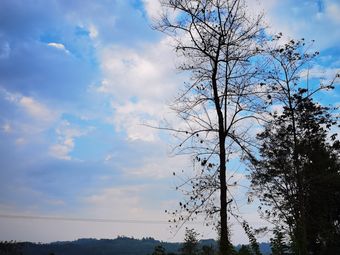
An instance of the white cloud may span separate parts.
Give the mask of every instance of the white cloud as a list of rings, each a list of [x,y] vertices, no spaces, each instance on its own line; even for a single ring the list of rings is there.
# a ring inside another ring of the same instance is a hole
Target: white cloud
[[[325,81],[330,81],[334,80],[337,74],[340,74],[340,67],[338,68],[333,68],[325,67],[320,65],[316,65],[312,67],[313,68],[303,70],[300,75],[301,78],[308,79],[312,79],[314,78]]]
[[[24,139],[26,144],[29,140],[32,141],[36,139],[36,135],[38,135],[52,127],[57,121],[60,115],[59,111],[50,107],[46,104],[35,98],[31,97],[25,96],[19,93],[14,93],[0,87],[0,97],[4,99],[13,105],[15,110],[14,115],[9,118],[12,118],[1,127],[4,132],[10,132],[19,137],[16,144],[22,144]]]
[[[165,106],[157,102],[148,101],[144,100],[144,101],[135,103],[128,101],[125,103],[120,104],[115,102],[112,103],[112,106],[115,112],[111,119],[109,117],[109,122],[111,122],[115,127],[117,131],[125,131],[127,134],[127,139],[133,141],[138,140],[142,140],[148,142],[153,142],[157,140],[157,136],[158,130],[148,126],[157,126],[158,124],[156,120],[159,119],[164,111]]]
[[[5,41],[0,41],[0,59],[5,59],[9,57],[11,52],[11,48],[9,42]]]
[[[6,88],[0,87],[0,92],[3,98],[8,101],[12,103],[17,103],[22,96],[23,95],[21,95],[17,93],[12,93],[5,89]]]
[[[3,124],[1,128],[4,133],[11,133],[12,131],[12,126],[7,122]]]
[[[335,23],[339,25],[340,25],[340,14],[339,16],[340,10],[340,3],[336,1],[332,0],[327,0],[325,1],[326,7],[326,15]]]
[[[143,219],[142,213],[145,217],[145,211],[142,206],[141,197],[141,193],[148,187],[144,185],[133,185],[131,186],[117,186],[101,190],[95,194],[89,196],[84,198],[84,202],[91,206],[92,213],[96,214],[97,216],[104,217],[123,219]]]
[[[262,13],[266,15],[270,9],[274,7],[279,1],[280,0],[267,0],[263,1],[259,0],[246,0],[246,4],[249,11],[250,15],[255,15],[262,14]]]
[[[96,26],[94,24],[90,24],[88,30],[89,28],[89,36],[93,39],[97,38],[99,33]]]
[[[15,140],[15,144],[20,145],[22,145],[26,143],[27,141],[24,139],[26,138],[20,137]]]
[[[31,97],[24,96],[19,93],[14,93],[10,92],[3,88],[0,88],[0,92],[3,96],[3,98],[21,108],[27,115],[33,119],[38,120],[41,122],[46,123],[50,123],[54,121],[58,116],[58,112],[51,109],[46,105]]]
[[[171,157],[168,155],[159,155],[156,157],[152,157],[145,159],[145,160],[140,167],[125,170],[125,175],[135,177],[153,179],[161,179],[171,177],[174,171],[178,171],[180,169],[192,168],[192,161],[190,160],[190,156],[185,155],[173,157]]]
[[[108,154],[107,156],[106,154],[104,161],[110,161],[114,158],[112,154]]]
[[[162,8],[159,0],[143,0],[144,5],[147,13],[150,19],[155,19],[159,18],[162,12]]]
[[[311,40],[315,40],[315,46],[319,49],[324,49],[328,47],[337,46],[340,35],[340,31],[338,28],[340,19],[338,13],[339,5],[338,1],[332,0],[324,0],[324,9],[320,9],[316,2],[317,1],[308,1],[304,0],[300,2],[290,0],[286,1],[268,0],[270,1],[260,1],[260,8],[264,9],[265,17],[266,22],[270,28],[269,30],[273,33],[281,32],[286,36],[297,39],[304,38]]]
[[[23,96],[19,99],[18,103],[30,116],[43,122],[50,122],[54,120],[56,115],[56,113],[55,113],[47,107],[41,103],[30,97]]]
[[[111,234],[135,236],[134,237],[139,238],[147,236],[157,236],[158,239],[164,240],[179,241],[183,240],[184,232],[184,228],[175,236],[170,231],[168,222],[169,216],[164,211],[172,208],[178,205],[178,201],[163,199],[162,195],[168,188],[161,185],[121,185],[100,190],[94,194],[84,198],[86,211],[90,217],[103,218],[118,220],[145,221],[151,221],[152,222],[143,223],[134,222],[133,224],[119,223],[119,222],[112,224]],[[201,223],[194,226],[200,230],[201,234],[204,234],[206,238],[212,237],[211,230],[203,227]],[[161,222],[165,224],[152,224],[153,221]],[[148,198],[152,192],[153,199]],[[214,231],[213,236],[215,236]]]
[[[67,160],[71,160],[71,158],[68,154],[73,150],[74,146],[74,144],[70,145],[65,144],[65,142],[60,142],[60,143],[53,145],[50,148],[50,154],[55,157],[60,159]]]
[[[68,54],[70,53],[69,50],[67,50],[65,46],[63,45],[65,44],[52,42],[47,44],[47,45],[51,47],[55,48],[64,52]]]
[[[45,202],[50,205],[55,206],[64,206],[66,204],[64,200],[60,199],[46,199]]]
[[[105,77],[96,89],[98,92],[112,97],[112,101],[111,106],[114,111],[114,115],[108,118],[108,121],[114,125],[117,130],[126,132],[128,140],[141,140],[151,142],[157,140],[157,131],[142,124],[156,125],[167,110],[166,102],[175,93],[177,88],[180,83],[179,78],[175,73],[175,69],[174,56],[171,48],[169,39],[163,39],[159,43],[148,45],[144,45],[139,49],[130,49],[114,46],[104,48],[101,54],[101,66]]]
[[[83,136],[89,133],[93,128],[82,129],[78,127],[72,126],[70,122],[64,120],[60,124],[56,129],[55,131],[57,135],[57,143],[51,146],[49,150],[50,154],[51,155],[56,158],[66,160],[71,160],[72,158],[69,154],[72,152],[75,146],[75,139],[79,137]]]
[[[109,94],[116,96],[116,100],[127,100],[136,95],[140,99],[146,99],[161,100],[173,92],[173,83],[174,79],[170,78],[174,70],[173,53],[166,39],[156,44],[143,46],[139,49],[129,49],[116,46],[105,48],[101,53],[101,65],[105,78],[97,91]]]

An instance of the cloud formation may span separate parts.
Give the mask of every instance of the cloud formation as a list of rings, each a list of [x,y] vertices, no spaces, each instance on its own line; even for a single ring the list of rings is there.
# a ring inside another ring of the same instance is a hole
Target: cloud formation
[[[48,46],[53,47],[64,52],[68,54],[70,53],[65,47],[62,43],[59,43],[51,42],[47,44]]]
[[[323,50],[329,47],[338,47],[337,43],[340,36],[340,32],[338,28],[340,21],[337,11],[340,7],[340,3],[336,0],[323,0],[317,1],[303,0],[298,3],[292,0],[284,1],[270,0],[268,1],[261,1],[260,4],[265,13],[265,17],[270,30],[275,33],[281,32],[286,36],[297,39],[304,38],[311,40],[315,40],[315,45],[319,50]]]
[[[175,76],[175,68],[174,55],[171,50],[168,39],[165,39],[155,44],[147,44],[133,50],[113,45],[102,50],[101,55],[101,66],[105,77],[97,89],[98,92],[111,96],[111,103],[114,113],[110,120],[118,131],[123,129],[127,134],[129,140],[142,140],[151,142],[157,140],[156,131],[148,127],[142,125],[147,124],[155,127],[165,114],[167,110],[166,104],[174,94],[180,82],[179,78]]]

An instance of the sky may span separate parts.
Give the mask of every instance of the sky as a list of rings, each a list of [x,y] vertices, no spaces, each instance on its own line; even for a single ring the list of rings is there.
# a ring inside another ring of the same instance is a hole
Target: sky
[[[0,240],[47,242],[59,240],[72,240],[83,237],[114,238],[118,235],[132,236],[138,238],[149,236],[166,241],[182,241],[183,229],[176,235],[170,233],[168,224],[162,224],[169,219],[164,210],[176,207],[181,197],[174,189],[178,180],[171,175],[174,170],[190,168],[192,164],[189,158],[184,156],[175,156],[171,153],[172,139],[170,135],[146,125],[156,126],[165,118],[175,118],[168,106],[180,89],[186,76],[176,70],[176,59],[169,38],[150,27],[160,11],[158,0],[1,0],[0,5],[0,216]],[[310,73],[311,77],[330,77],[340,70],[340,0],[263,0],[249,2],[250,11],[263,11],[269,31],[282,33],[290,38],[304,38],[315,41],[313,47],[321,53]],[[6,218],[5,215],[16,215],[97,219],[110,219],[114,222],[102,222]],[[336,87],[335,91],[319,94],[320,102],[336,105],[340,102],[340,89]],[[265,224],[258,217],[256,211],[244,203],[242,212],[251,224],[258,226]],[[205,227],[199,221],[187,227],[197,228],[204,238],[216,238],[215,231]],[[248,242],[239,227],[235,225],[232,236],[233,243],[243,243]],[[240,201],[246,197],[244,193],[240,192]]]

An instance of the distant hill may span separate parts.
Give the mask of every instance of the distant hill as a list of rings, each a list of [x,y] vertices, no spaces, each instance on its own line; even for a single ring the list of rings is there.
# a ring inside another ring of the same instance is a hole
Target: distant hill
[[[18,246],[21,247],[21,251],[23,255],[48,255],[52,254],[57,255],[146,255],[150,254],[154,251],[154,247],[161,244],[165,249],[167,253],[178,253],[182,245],[181,243],[175,243],[163,242],[150,238],[137,239],[126,237],[119,237],[115,239],[79,239],[75,241],[55,242],[46,244],[26,242],[18,243]],[[217,247],[217,242],[211,238],[207,240],[201,240],[200,243],[201,246],[205,245]],[[266,243],[261,243],[260,248],[264,255],[270,254],[270,246]],[[238,249],[239,245],[234,248]],[[15,254],[14,252],[9,254]]]

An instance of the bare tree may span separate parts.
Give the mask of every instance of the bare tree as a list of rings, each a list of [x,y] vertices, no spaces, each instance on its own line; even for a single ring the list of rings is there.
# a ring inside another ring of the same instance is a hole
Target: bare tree
[[[184,181],[179,187],[185,194],[185,201],[180,203],[181,208],[178,220],[182,222],[190,219],[200,213],[206,214],[206,219],[213,218],[217,212],[219,217],[217,226],[220,234],[220,254],[228,254],[230,246],[228,223],[228,216],[233,200],[229,187],[237,183],[228,183],[227,174],[228,161],[234,157],[241,159],[244,154],[250,155],[253,144],[248,130],[260,120],[260,114],[264,109],[262,97],[265,92],[263,88],[259,86],[257,78],[260,72],[261,54],[260,46],[262,41],[261,15],[252,18],[247,15],[247,9],[244,0],[163,0],[162,4],[166,13],[160,20],[155,28],[173,37],[176,51],[181,62],[178,69],[190,73],[190,80],[185,85],[172,107],[182,121],[179,127],[170,126],[165,129],[174,131],[181,140],[180,144],[176,148],[176,153],[187,153],[193,156],[194,164],[194,175]]]

